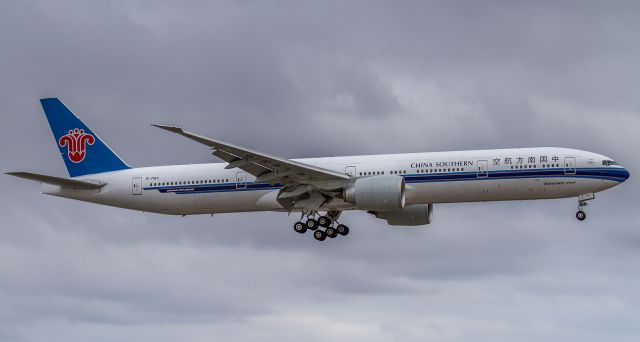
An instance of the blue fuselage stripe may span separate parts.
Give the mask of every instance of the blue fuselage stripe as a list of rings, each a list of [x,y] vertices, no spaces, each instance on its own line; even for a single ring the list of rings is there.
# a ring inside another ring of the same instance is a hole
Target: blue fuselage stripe
[[[420,174],[408,174],[402,175],[407,183],[449,182],[460,181],[491,180],[519,179],[536,178],[566,178],[597,179],[622,182],[628,177],[627,171],[623,169],[609,168],[580,168],[568,170],[561,168],[556,168],[552,169],[524,169],[502,170],[483,172],[474,171],[469,172],[434,173]],[[282,188],[283,184],[253,183],[241,183],[203,184],[192,185],[160,186],[145,187],[144,190],[156,190],[162,193],[192,194],[263,190],[276,189]]]

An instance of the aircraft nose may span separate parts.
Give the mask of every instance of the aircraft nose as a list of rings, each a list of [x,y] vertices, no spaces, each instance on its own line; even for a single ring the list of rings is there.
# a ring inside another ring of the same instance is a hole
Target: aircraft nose
[[[630,176],[630,173],[629,172],[626,168],[622,168],[621,177],[624,178],[625,182]]]

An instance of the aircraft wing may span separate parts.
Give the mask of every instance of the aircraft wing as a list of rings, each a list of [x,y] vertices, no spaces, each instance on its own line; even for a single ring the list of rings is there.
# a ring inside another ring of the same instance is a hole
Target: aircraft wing
[[[152,124],[154,126],[178,134],[208,146],[214,150],[212,154],[229,163],[226,168],[239,168],[256,177],[256,182],[264,182],[272,184],[279,183],[287,185],[306,184],[322,190],[332,190],[344,187],[350,182],[350,176],[345,173],[335,171],[256,151],[209,138],[186,131],[176,126]]]
[[[27,172],[9,172],[6,174],[26,179],[59,186],[61,187],[79,189],[87,190],[98,189],[104,187],[107,183],[93,183],[85,181],[58,177]]]

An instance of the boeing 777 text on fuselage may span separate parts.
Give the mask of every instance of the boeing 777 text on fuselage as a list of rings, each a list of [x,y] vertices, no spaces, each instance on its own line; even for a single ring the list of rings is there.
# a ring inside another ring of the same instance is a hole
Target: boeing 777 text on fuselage
[[[587,217],[582,207],[599,192],[621,184],[629,177],[629,172],[610,158],[599,154],[575,149],[549,147],[356,156],[298,159],[287,159],[234,145],[186,131],[177,126],[153,125],[208,146],[225,163],[161,166],[133,168],[124,162],[90,129],[57,98],[41,99],[43,109],[71,178],[58,177],[26,172],[13,172],[9,174],[43,183],[42,193],[83,201],[148,212],[177,215],[229,213],[260,211],[301,212],[300,220],[292,226],[299,234],[313,229],[315,238],[320,241],[349,233],[349,228],[337,221],[344,210],[363,210],[396,226],[419,226],[431,223],[434,203],[522,200],[578,197],[577,219],[582,221]]]

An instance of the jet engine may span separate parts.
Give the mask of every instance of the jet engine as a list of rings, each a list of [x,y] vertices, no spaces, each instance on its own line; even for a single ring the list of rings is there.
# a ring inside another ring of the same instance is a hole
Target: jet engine
[[[416,226],[429,224],[432,222],[433,210],[433,204],[415,204],[413,205],[409,205],[399,210],[393,211],[370,211],[369,213],[373,214],[378,218],[386,220],[389,225],[400,226]]]
[[[345,189],[343,195],[346,202],[355,204],[356,209],[376,211],[394,211],[401,210],[405,205],[405,185],[403,177],[394,175],[382,175],[356,179],[355,183],[350,187]]]

